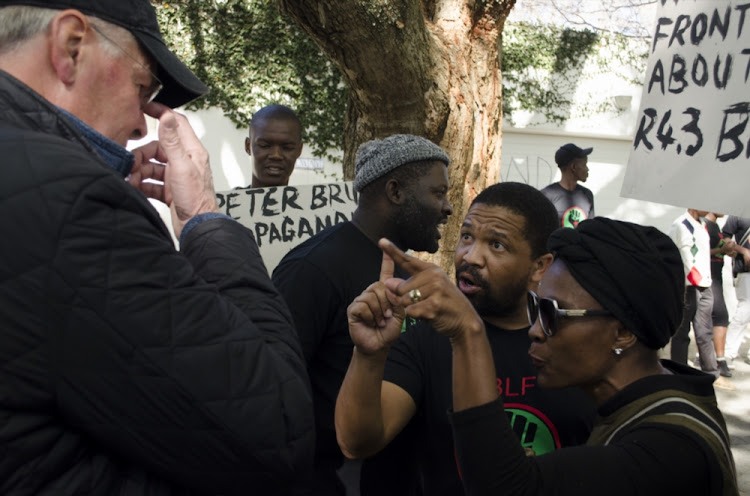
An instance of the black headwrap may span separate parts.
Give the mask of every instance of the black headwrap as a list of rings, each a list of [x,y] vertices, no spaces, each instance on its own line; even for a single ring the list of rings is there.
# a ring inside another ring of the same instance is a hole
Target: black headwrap
[[[643,343],[650,348],[659,349],[666,345],[681,322],[683,311],[684,287],[684,271],[680,253],[671,239],[656,228],[599,217],[581,222],[576,229],[562,228],[557,230],[550,236],[548,244],[550,251],[563,261],[578,283],[621,322]]]

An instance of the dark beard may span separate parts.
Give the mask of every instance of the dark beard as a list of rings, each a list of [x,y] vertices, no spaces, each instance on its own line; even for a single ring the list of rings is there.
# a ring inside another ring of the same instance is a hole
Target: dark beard
[[[415,200],[408,198],[398,215],[395,221],[400,237],[405,240],[406,248],[416,251],[423,251],[431,253],[437,252],[439,245],[438,240],[435,236],[435,227],[442,218],[436,218],[428,213]]]
[[[458,280],[463,272],[472,275],[474,285],[481,287],[483,291],[480,293],[466,296],[472,304],[480,316],[484,318],[491,317],[504,317],[515,314],[518,309],[518,302],[527,293],[527,280],[509,281],[503,281],[504,288],[497,288],[493,291],[488,281],[481,277],[477,268],[468,264],[462,264],[456,270],[456,279]]]

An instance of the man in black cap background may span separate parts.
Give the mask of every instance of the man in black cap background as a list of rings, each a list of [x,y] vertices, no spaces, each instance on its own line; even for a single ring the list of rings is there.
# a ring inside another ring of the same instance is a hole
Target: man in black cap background
[[[263,107],[254,113],[249,128],[249,135],[245,140],[245,151],[251,157],[252,167],[252,179],[250,187],[257,188],[288,185],[297,160],[301,154],[303,146],[302,139],[302,125],[296,113],[291,109],[282,105],[275,104]]]
[[[147,0],[8,0],[0,7],[0,152],[3,162],[0,196],[2,242],[0,264],[0,417],[4,418],[0,432],[0,494],[248,494],[278,494],[312,464],[312,403],[302,355],[285,302],[271,284],[250,230],[218,212],[208,156],[184,117],[169,110],[201,95],[207,88],[163,45],[154,11]],[[124,148],[128,140],[146,135],[145,113],[159,120],[159,140],[130,152]],[[147,196],[170,205],[174,229],[182,244],[179,252]]]
[[[536,188],[522,183],[502,182],[485,189],[474,200],[462,224],[455,256],[457,288],[469,300],[486,327],[495,365],[498,392],[504,397],[514,431],[529,454],[541,455],[564,446],[583,444],[588,437],[596,414],[593,404],[581,391],[570,390],[544,391],[537,386],[537,372],[527,354],[531,343],[526,305],[528,290],[535,289],[552,261],[546,245],[549,236],[557,227],[555,209]],[[406,318],[402,331],[397,337],[350,322],[354,353],[336,403],[336,425],[339,444],[348,456],[358,458],[370,456],[387,447],[406,425],[416,432],[417,457],[425,496],[461,496],[465,494],[457,464],[448,413],[452,405],[452,356],[450,340],[438,334],[428,322]],[[409,293],[412,303],[419,303],[421,292]]]
[[[541,190],[544,195],[552,202],[557,211],[561,227],[575,228],[581,221],[595,216],[593,191],[577,183],[586,181],[589,173],[588,162],[588,155],[592,152],[593,148],[582,149],[573,143],[568,143],[559,148],[555,154],[555,160],[561,172],[561,178],[559,182],[551,184]]]
[[[336,441],[334,426],[334,408],[337,394],[351,358],[353,344],[349,336],[346,309],[361,292],[379,276],[382,256],[376,242],[386,236],[401,248],[433,253],[437,251],[441,235],[438,229],[453,212],[447,197],[449,156],[438,146],[423,137],[408,135],[394,135],[381,140],[368,141],[359,147],[356,160],[354,187],[359,193],[358,206],[351,221],[332,226],[297,246],[284,257],[273,273],[273,282],[285,298],[294,318],[306,359],[314,396],[317,438],[314,478],[299,494],[331,495],[359,493],[359,464],[349,463],[339,470],[345,460]],[[407,473],[415,461],[406,450],[395,449],[381,459],[365,463],[363,480],[376,463],[375,478],[362,483],[362,494],[392,494],[397,490],[406,495],[416,480],[399,475],[399,469]]]

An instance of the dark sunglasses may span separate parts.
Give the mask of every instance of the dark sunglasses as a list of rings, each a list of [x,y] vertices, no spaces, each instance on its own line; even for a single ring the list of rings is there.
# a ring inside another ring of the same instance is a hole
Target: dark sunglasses
[[[604,310],[566,309],[560,309],[556,300],[549,298],[540,298],[532,291],[528,291],[527,296],[527,314],[532,327],[539,318],[541,328],[545,335],[549,337],[553,336],[558,330],[558,317],[564,317],[606,316],[612,316],[611,312]]]

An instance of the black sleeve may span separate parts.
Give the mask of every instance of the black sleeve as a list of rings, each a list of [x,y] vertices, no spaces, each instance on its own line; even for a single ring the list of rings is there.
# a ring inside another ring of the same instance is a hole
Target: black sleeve
[[[738,217],[734,216],[729,216],[726,221],[723,227],[722,232],[723,236],[728,239],[732,239],[733,236],[735,236],[735,242],[739,243],[742,233],[738,233]]]
[[[269,279],[250,231],[230,219],[213,219],[197,225],[185,238],[182,253],[176,251],[156,212],[138,192],[110,173],[85,180],[81,187],[51,188],[47,207],[66,209],[66,219],[61,224],[45,295],[51,310],[47,321],[57,330],[51,346],[52,378],[59,409],[66,422],[111,454],[167,480],[202,492],[238,494],[253,490],[272,494],[311,467],[314,438],[311,395],[305,368],[288,311]]]
[[[181,244],[181,252],[188,258],[198,274],[206,281],[216,285],[222,296],[230,301],[241,310],[259,328],[264,330],[266,341],[284,343],[278,350],[289,355],[290,364],[299,364],[302,353],[299,341],[290,330],[294,328],[294,324],[284,299],[270,280],[252,232],[238,224],[219,219],[203,222],[190,231]],[[226,251],[243,254],[235,259],[224,257],[219,259],[203,256],[207,253],[222,253]],[[253,298],[247,298],[249,288],[256,293]]]
[[[451,419],[453,425],[456,453],[467,496],[485,495],[521,496],[541,495],[578,496],[585,494],[605,494],[609,496],[663,496],[667,494],[711,494],[709,482],[710,474],[717,464],[711,455],[695,438],[677,430],[647,424],[634,430],[612,445],[595,447],[585,446],[566,448],[536,457],[525,455],[511,429],[504,412],[502,399],[494,402],[452,414]]]

